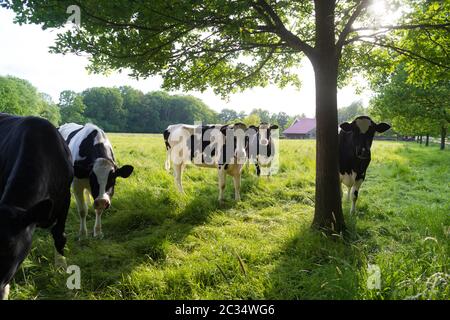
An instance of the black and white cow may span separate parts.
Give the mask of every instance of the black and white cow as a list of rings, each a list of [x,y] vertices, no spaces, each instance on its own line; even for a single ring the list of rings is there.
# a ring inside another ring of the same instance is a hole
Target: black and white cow
[[[339,165],[340,181],[348,187],[347,199],[350,200],[350,193],[352,197],[351,213],[355,212],[356,201],[357,201],[359,189],[365,178],[366,171],[371,160],[371,147],[375,133],[382,133],[389,129],[390,125],[383,123],[376,124],[370,117],[364,116],[359,116],[351,123],[345,122],[340,125],[341,130],[339,134]]]
[[[89,192],[94,200],[94,209],[96,213],[96,218],[94,230],[94,237],[103,237],[102,233],[101,218],[102,212],[110,207],[116,181],[117,177],[127,178],[133,173],[133,167],[129,165],[125,165],[119,169],[116,165],[112,146],[105,134],[100,128],[90,123],[83,126],[73,123],[63,125],[58,129],[66,142],[72,154],[75,177],[73,183],[73,190],[80,218],[80,238],[87,236],[86,217],[88,209]]]
[[[67,215],[70,204],[70,187],[73,177],[73,170],[70,152],[61,136],[53,125],[46,120],[34,117],[20,117],[0,114],[0,299],[7,299],[9,291],[9,284],[20,265],[28,254],[32,243],[32,237],[36,227],[50,228],[57,254],[63,256],[66,239],[64,232]]]
[[[217,168],[219,181],[219,201],[223,202],[227,174],[233,177],[236,201],[240,201],[240,193],[241,175],[242,169],[247,160],[245,137],[246,125],[242,123],[238,123],[230,125],[194,125],[178,124],[169,126],[164,133],[164,137],[167,153],[165,165],[166,170],[170,170],[170,163],[173,162],[175,182],[180,192],[183,192],[182,179],[182,173],[186,165],[190,163],[203,167]]]
[[[249,161],[250,163],[254,163],[256,167],[257,175],[260,176],[261,172],[261,168],[267,169],[267,175],[270,176],[272,163],[274,159],[276,150],[273,135],[278,128],[278,125],[271,125],[268,123],[263,122],[257,127],[253,125],[249,126],[247,131],[247,135],[249,140],[247,150]]]

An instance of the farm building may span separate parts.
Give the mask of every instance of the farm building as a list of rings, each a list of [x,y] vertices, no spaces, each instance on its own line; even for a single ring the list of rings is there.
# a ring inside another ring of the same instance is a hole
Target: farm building
[[[284,136],[289,139],[302,139],[315,138],[316,130],[316,119],[312,118],[304,118],[300,119],[296,118],[290,127],[283,131]]]

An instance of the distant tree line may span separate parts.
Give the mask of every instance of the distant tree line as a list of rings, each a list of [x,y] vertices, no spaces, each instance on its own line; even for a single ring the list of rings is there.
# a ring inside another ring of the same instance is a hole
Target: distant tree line
[[[129,86],[115,87],[98,87],[90,88],[78,93],[70,90],[61,91],[58,103],[54,103],[49,95],[40,93],[28,81],[10,76],[0,77],[0,112],[21,115],[34,115],[46,118],[56,125],[72,122],[83,124],[89,122],[95,123],[108,132],[155,133],[161,133],[169,124],[180,123],[192,123],[199,121],[206,123],[221,123],[242,122],[256,125],[262,122],[266,122],[279,125],[281,131],[285,129],[297,118],[305,117],[305,115],[290,116],[284,112],[274,113],[261,109],[253,109],[249,114],[229,109],[224,109],[219,113],[213,110],[198,98],[188,95],[171,95],[162,91],[144,93]]]
[[[72,91],[62,91],[58,105],[60,109],[62,122],[75,122],[80,123],[93,122],[109,132],[156,133],[162,132],[169,125],[175,123],[192,123],[197,120],[206,123],[215,122],[218,114],[199,99],[189,95],[173,95],[160,91],[152,92],[145,94],[140,91],[128,86],[116,88],[98,87],[90,88],[80,93]]]

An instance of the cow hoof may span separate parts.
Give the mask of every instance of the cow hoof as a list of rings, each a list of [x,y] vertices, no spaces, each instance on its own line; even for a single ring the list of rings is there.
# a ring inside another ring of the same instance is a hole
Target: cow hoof
[[[77,238],[78,241],[83,241],[88,239],[88,237],[87,233],[80,233]]]
[[[103,232],[98,232],[100,233],[94,233],[94,238],[96,239],[100,239],[98,240],[104,239],[104,235]]]
[[[55,259],[55,267],[58,269],[67,269],[67,261],[65,257],[59,254],[56,254]]]

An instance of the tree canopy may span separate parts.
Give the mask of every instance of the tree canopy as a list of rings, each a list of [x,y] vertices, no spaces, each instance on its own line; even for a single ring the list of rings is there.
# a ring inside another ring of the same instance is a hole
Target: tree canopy
[[[54,124],[58,124],[60,120],[60,116],[59,111],[48,95],[38,92],[36,88],[27,81],[22,79],[10,76],[0,76],[0,112],[18,115],[25,115],[40,116],[46,118]]]
[[[378,81],[373,83],[373,87],[376,93],[375,97],[371,100],[371,108],[370,112],[378,118],[384,120],[389,119],[397,131],[405,135],[424,135],[439,136],[443,131],[446,132],[450,118],[450,81],[442,80],[433,82],[426,85],[420,85],[412,83],[408,83],[408,73],[405,69],[405,66],[400,65],[389,77],[382,77]],[[441,138],[445,139],[445,132]]]

